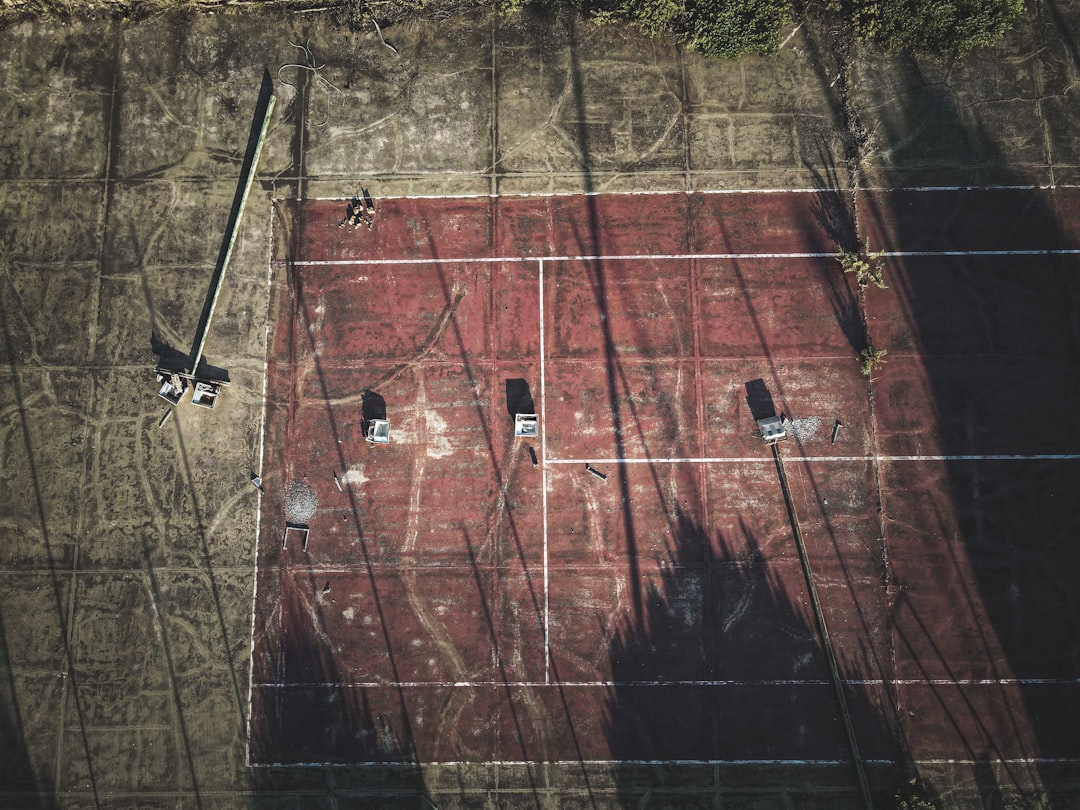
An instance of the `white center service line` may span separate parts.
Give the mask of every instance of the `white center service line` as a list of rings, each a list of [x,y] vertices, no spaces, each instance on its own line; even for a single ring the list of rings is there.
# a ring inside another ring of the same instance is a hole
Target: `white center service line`
[[[545,682],[550,684],[550,660],[549,582],[548,547],[548,520],[546,467],[547,463],[546,444],[546,396],[545,355],[544,300],[544,264],[542,259],[538,267],[539,289],[539,330],[540,352],[540,401],[541,405],[540,422],[541,474],[543,539],[544,635],[544,648]]]
[[[908,462],[952,461],[1005,461],[1080,460],[1080,454],[972,454],[968,455],[862,455],[840,456],[810,456],[784,455],[784,461],[793,463],[804,462]],[[696,457],[674,458],[586,458],[548,459],[546,463],[556,465],[606,464],[610,465],[629,464],[702,464],[773,463],[772,457],[763,455],[748,457]]]

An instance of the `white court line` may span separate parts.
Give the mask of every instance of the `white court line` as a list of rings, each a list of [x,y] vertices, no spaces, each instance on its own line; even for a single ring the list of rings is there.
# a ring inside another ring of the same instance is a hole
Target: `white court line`
[[[247,703],[245,762],[250,766],[253,689],[255,652],[255,626],[258,603],[258,560],[262,510],[262,490],[257,490],[256,527],[253,561],[253,585],[251,615],[251,633],[249,643],[249,684]],[[269,353],[271,321],[270,310],[272,298],[273,262],[269,262],[267,268],[267,301],[264,334],[264,345],[263,349],[264,361],[261,406],[259,425],[259,445],[257,475],[262,476],[265,451],[265,426],[267,405]],[[274,236],[274,218],[273,205],[271,201],[269,216],[271,226],[268,230],[268,252],[272,257]]]
[[[600,262],[724,260],[784,259],[835,259],[843,255],[837,252],[751,252],[747,253],[703,253],[596,255],[555,255],[531,257],[516,256],[461,258],[346,259],[332,260],[274,260],[274,264],[299,267],[340,266],[388,266],[514,263],[543,262]],[[909,251],[886,251],[879,255],[888,258],[981,257],[1016,256],[1065,256],[1080,255],[1080,249],[1053,248],[1049,249]]]
[[[544,629],[544,650],[545,682],[550,684],[550,665],[549,578],[547,485],[546,476],[546,395],[544,305],[544,265],[542,259],[539,263],[539,329],[540,351],[540,396],[541,404],[540,427],[541,472],[543,539]]]
[[[756,189],[738,188],[679,190],[636,190],[537,192],[526,192],[507,194],[490,193],[464,194],[383,196],[377,198],[385,201],[403,200],[513,199],[591,197],[676,196],[730,196],[800,194],[821,194],[838,193],[840,189],[796,187]],[[892,187],[871,186],[858,188],[859,192],[886,193],[913,192],[925,193],[940,192],[981,192],[1067,189],[1080,188],[1077,184],[1036,184],[971,186],[971,185]],[[332,197],[310,197],[307,201],[332,202],[344,202],[349,198],[336,196]]]
[[[841,456],[807,456],[789,455],[784,457],[785,462],[884,462],[972,461],[999,461],[1080,460],[1080,454],[974,454],[970,455],[863,455]],[[610,465],[653,464],[698,464],[773,463],[772,456],[748,457],[697,457],[675,458],[585,458],[550,459],[547,463],[557,465],[606,464]]]
[[[678,261],[718,259],[757,259],[764,258],[787,259],[839,258],[842,254],[838,252],[800,252],[784,253],[768,252],[764,253],[683,253],[671,254],[553,255],[526,257],[518,256],[484,257],[369,259],[307,260],[294,260],[276,259],[274,264],[298,267],[313,266],[392,266],[415,265],[515,263],[542,262],[664,261]]]
[[[500,766],[527,766],[540,764],[562,766],[618,766],[622,765],[641,766],[725,766],[851,766],[851,758],[843,759],[680,759],[658,760],[631,759],[509,760],[486,760],[482,763],[471,761],[431,761],[423,764],[453,768],[482,764]],[[1042,765],[1079,763],[1080,759],[1063,757],[1026,757],[1009,759],[997,758],[975,759],[914,759],[914,765],[974,765],[989,762],[1007,765]],[[418,765],[413,762],[368,762],[344,763],[337,761],[328,761],[295,763],[289,762],[254,763],[252,767],[265,768],[378,768],[383,769],[404,768],[415,769]],[[894,766],[897,761],[892,759],[863,759],[865,765]]]
[[[717,680],[704,680],[558,681],[557,686],[561,688],[665,688],[710,687],[825,687],[833,685],[829,679],[721,679]],[[508,685],[513,687],[534,688],[551,686],[550,681],[482,681],[351,682],[257,683],[252,688],[283,690],[317,688],[333,689],[346,688],[439,688],[472,689],[500,688]],[[931,686],[936,687],[975,686],[1080,686],[1080,678],[917,679],[913,678],[878,679],[852,679],[841,679],[842,684],[861,687],[890,686]]]
[[[1007,256],[1017,256],[1076,255],[1080,254],[1080,249],[1018,249],[1014,250],[992,250],[918,251],[884,251],[877,255],[888,258],[954,257]]]

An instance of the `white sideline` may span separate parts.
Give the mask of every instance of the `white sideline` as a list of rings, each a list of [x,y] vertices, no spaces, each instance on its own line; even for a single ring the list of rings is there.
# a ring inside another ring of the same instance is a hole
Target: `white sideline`
[[[815,456],[785,455],[784,461],[793,463],[806,462],[810,463],[835,462],[885,462],[978,461],[1005,461],[1080,460],[1079,454],[981,454],[959,455],[877,455]],[[610,465],[655,464],[705,464],[774,463],[770,455],[745,457],[695,457],[673,458],[579,458],[549,459],[547,463],[557,465],[606,464]]]

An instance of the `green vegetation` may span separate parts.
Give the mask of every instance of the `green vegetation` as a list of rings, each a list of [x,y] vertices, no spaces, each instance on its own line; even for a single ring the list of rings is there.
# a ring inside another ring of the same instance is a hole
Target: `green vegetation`
[[[871,42],[891,51],[927,52],[954,56],[996,42],[1024,9],[1022,0],[766,0],[569,0],[569,4],[597,23],[629,24],[653,36],[665,36],[704,54],[732,58],[747,54],[769,54],[777,51],[786,28],[795,17],[809,14],[828,16],[831,29],[845,39]],[[444,18],[455,11],[473,7],[494,6],[504,13],[513,13],[527,6],[567,0],[361,0],[126,0],[5,0],[0,9],[0,24],[21,17],[70,17],[105,13],[123,19],[135,19],[171,9],[202,11],[274,8],[283,11],[325,10],[344,24],[368,27],[373,16],[386,23],[417,17]]]
[[[585,11],[596,22],[627,22],[651,35],[668,35],[704,54],[731,58],[750,53],[765,54],[775,52],[780,42],[781,29],[791,16],[789,0],[599,0],[594,4],[587,5]]]
[[[864,251],[846,251],[839,256],[839,261],[845,273],[853,273],[860,288],[871,284],[882,289],[888,288],[884,280],[884,263],[881,253],[875,253],[871,251],[869,242],[867,240]]]
[[[859,352],[858,358],[863,375],[869,377],[873,371],[886,362],[884,358],[887,354],[886,349],[877,349],[872,346],[868,346]]]
[[[999,39],[1024,8],[1022,0],[824,0],[822,9],[839,20],[853,38],[877,44],[890,51],[926,52],[947,55],[963,54],[977,47],[989,46]],[[627,22],[652,35],[667,35],[704,54],[726,57],[775,52],[781,40],[782,28],[792,20],[793,0],[585,0],[584,12],[598,22]],[[798,4],[800,11],[814,10],[814,6]],[[508,0],[518,6],[528,0]]]
[[[895,796],[895,804],[896,810],[937,810],[936,806],[930,801],[923,798],[917,776],[908,780],[904,788],[898,791]]]
[[[839,12],[850,21],[857,38],[876,43],[891,51],[925,52],[949,55],[962,54],[975,48],[991,45],[998,40],[1024,9],[1023,0],[827,0],[829,9]]]

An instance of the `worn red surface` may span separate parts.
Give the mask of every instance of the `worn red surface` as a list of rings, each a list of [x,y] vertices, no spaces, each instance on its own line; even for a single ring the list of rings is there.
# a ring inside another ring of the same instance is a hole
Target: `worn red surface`
[[[1064,689],[1080,644],[1051,654],[1049,629],[1026,654],[1008,635],[1011,605],[973,561],[1012,552],[1037,506],[1042,560],[1070,520],[1066,499],[1024,501],[1028,488],[1076,485],[1075,461],[968,461],[974,485],[958,461],[881,461],[878,456],[1078,452],[1077,428],[1023,425],[1033,398],[1040,416],[1076,401],[1076,355],[1062,347],[1043,358],[1036,343],[1069,328],[1064,303],[1043,323],[1032,281],[1005,260],[923,258],[890,262],[891,289],[867,296],[871,338],[891,353],[874,382],[874,412],[853,355],[863,327],[835,260],[810,254],[830,253],[835,197],[793,193],[379,200],[373,230],[337,227],[345,205],[326,201],[278,206],[253,667],[251,759],[256,763],[413,761],[750,760],[844,761],[849,755],[775,468],[755,429],[746,384],[760,379],[776,412],[795,418],[800,438],[783,444],[788,476],[865,758],[894,760],[897,728],[916,756],[964,759],[975,751],[1065,751],[1030,714]],[[920,231],[919,251],[975,241],[963,199],[866,195],[860,215],[878,245],[892,249]],[[316,495],[308,546],[281,548],[286,490],[302,482]],[[372,447],[362,439],[365,392],[375,392],[393,428],[389,445]],[[542,417],[543,440],[514,439],[512,413],[525,387]],[[1053,248],[1073,238],[1053,225],[1062,202],[1053,197],[1050,214],[1028,201],[1029,225]],[[1021,628],[1073,603],[1048,601],[1021,587]],[[1075,260],[1041,256],[1035,277],[1067,289]],[[978,198],[987,222],[1012,196]],[[931,232],[951,203],[956,224],[947,237]],[[1008,705],[1010,717],[989,723],[982,713]],[[931,303],[953,294],[954,309]]]

